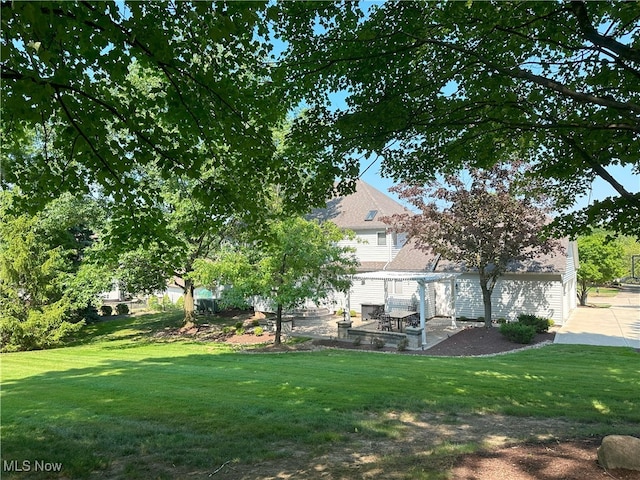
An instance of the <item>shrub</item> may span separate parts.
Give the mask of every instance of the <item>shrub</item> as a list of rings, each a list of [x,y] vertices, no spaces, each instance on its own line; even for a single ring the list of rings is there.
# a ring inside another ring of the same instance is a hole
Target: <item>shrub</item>
[[[253,321],[252,319],[252,325],[253,327],[257,327],[260,326],[260,321],[258,319],[254,319]]]
[[[257,336],[262,336],[264,332],[264,330],[262,327],[258,326],[257,325],[254,329],[254,334]]]
[[[147,301],[147,305],[150,310],[155,311],[162,311],[162,307],[160,304],[159,299],[155,296],[150,296]]]
[[[521,324],[531,326],[535,329],[536,333],[544,333],[548,332],[549,328],[553,322],[549,319],[530,314],[520,314],[518,317],[518,322]]]
[[[87,323],[93,323],[98,322],[101,320],[97,307],[90,305],[83,309],[78,312],[79,318],[80,320],[84,320]]]
[[[476,321],[479,322],[485,322],[485,317],[483,316],[479,316],[481,317],[477,317]]]
[[[0,318],[0,351],[7,352],[50,348],[63,345],[66,339],[76,333],[85,325],[84,321],[73,323],[66,320],[69,316],[69,304],[63,299],[53,304],[44,306],[38,310],[34,309],[29,312],[26,320],[22,321],[14,317]]]
[[[505,323],[500,326],[500,333],[502,334],[511,341],[523,344],[530,344],[536,333],[535,327],[519,323]]]
[[[235,327],[236,329],[240,329],[243,328],[244,325],[242,321],[240,321],[235,323]]]
[[[116,314],[119,315],[125,315],[129,313],[129,309],[128,305],[123,303],[120,303],[116,305]]]
[[[344,309],[340,308],[341,309],[336,310],[335,315],[338,316],[342,317],[343,316],[345,312]],[[350,317],[357,317],[358,315],[358,313],[354,310],[350,310]]]
[[[353,343],[354,346],[360,346],[362,341],[362,337],[361,337],[357,336],[359,337],[354,338]]]
[[[222,333],[224,334],[228,334],[236,331],[235,327],[229,326],[225,326],[224,328],[223,326]]]
[[[244,335],[246,332],[245,328],[241,327],[242,328],[236,328],[235,333],[237,335]]]
[[[503,324],[507,323],[506,318],[502,317],[501,317],[497,319],[497,323],[501,325],[502,324]]]
[[[398,342],[397,349],[399,351],[405,351],[408,347],[408,340],[407,338],[403,338]]]
[[[168,294],[164,294],[162,300],[162,310],[165,311],[172,310],[174,309],[174,305],[170,298]]]
[[[382,349],[385,345],[385,343],[383,339],[379,338],[375,338],[372,342],[373,346],[377,349]]]
[[[100,311],[102,316],[111,316],[113,310],[111,306],[108,305],[104,305],[100,307]]]
[[[184,310],[184,296],[180,296],[176,301],[176,309],[180,310]]]

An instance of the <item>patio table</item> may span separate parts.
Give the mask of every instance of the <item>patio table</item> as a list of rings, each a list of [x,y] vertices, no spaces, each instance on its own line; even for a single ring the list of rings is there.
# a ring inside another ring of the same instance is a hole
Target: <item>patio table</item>
[[[391,319],[395,319],[397,321],[398,329],[402,333],[402,322],[407,319],[417,314],[419,312],[407,310],[391,310],[388,314]]]

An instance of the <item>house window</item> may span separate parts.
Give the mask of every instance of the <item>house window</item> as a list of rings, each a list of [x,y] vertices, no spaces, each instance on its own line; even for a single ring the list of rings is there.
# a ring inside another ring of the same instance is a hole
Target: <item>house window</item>
[[[378,232],[377,235],[377,242],[378,246],[385,246],[386,244],[386,232]]]
[[[377,210],[370,210],[366,216],[364,220],[367,221],[373,221],[373,220],[378,212]]]

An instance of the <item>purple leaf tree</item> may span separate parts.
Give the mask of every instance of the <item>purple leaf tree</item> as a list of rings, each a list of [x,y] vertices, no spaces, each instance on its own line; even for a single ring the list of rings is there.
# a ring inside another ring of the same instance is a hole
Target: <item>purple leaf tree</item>
[[[450,174],[442,182],[434,181],[424,186],[402,184],[391,189],[419,210],[418,214],[400,214],[384,219],[395,231],[407,233],[421,250],[441,255],[445,259],[456,263],[466,270],[478,273],[483,298],[485,326],[490,327],[492,316],[491,295],[499,277],[505,273],[511,263],[522,262],[533,259],[539,255],[551,253],[560,249],[558,240],[545,239],[542,234],[544,226],[550,222],[548,203],[536,186],[520,182],[524,168],[520,163],[498,164],[489,170],[471,169],[467,180]]]

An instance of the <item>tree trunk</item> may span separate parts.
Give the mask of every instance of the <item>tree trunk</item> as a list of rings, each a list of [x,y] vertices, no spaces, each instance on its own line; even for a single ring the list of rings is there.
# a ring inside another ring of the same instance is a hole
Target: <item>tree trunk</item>
[[[276,325],[276,329],[275,333],[274,344],[279,345],[281,344],[282,318],[283,307],[282,304],[278,304],[277,306]]]
[[[588,292],[586,291],[582,291],[584,292],[580,292],[578,296],[580,306],[586,306],[587,304]]]
[[[184,322],[185,326],[192,326],[195,322],[195,316],[194,293],[194,286],[192,281],[188,279],[184,279],[184,309],[185,317]]]
[[[579,302],[581,306],[586,306],[587,302],[589,287],[586,283],[587,282],[582,281],[580,284],[578,291],[578,296]]]
[[[481,281],[481,286],[484,308],[484,314],[485,328],[489,328],[492,324],[492,303],[491,301],[492,289],[489,288],[486,281]]]

